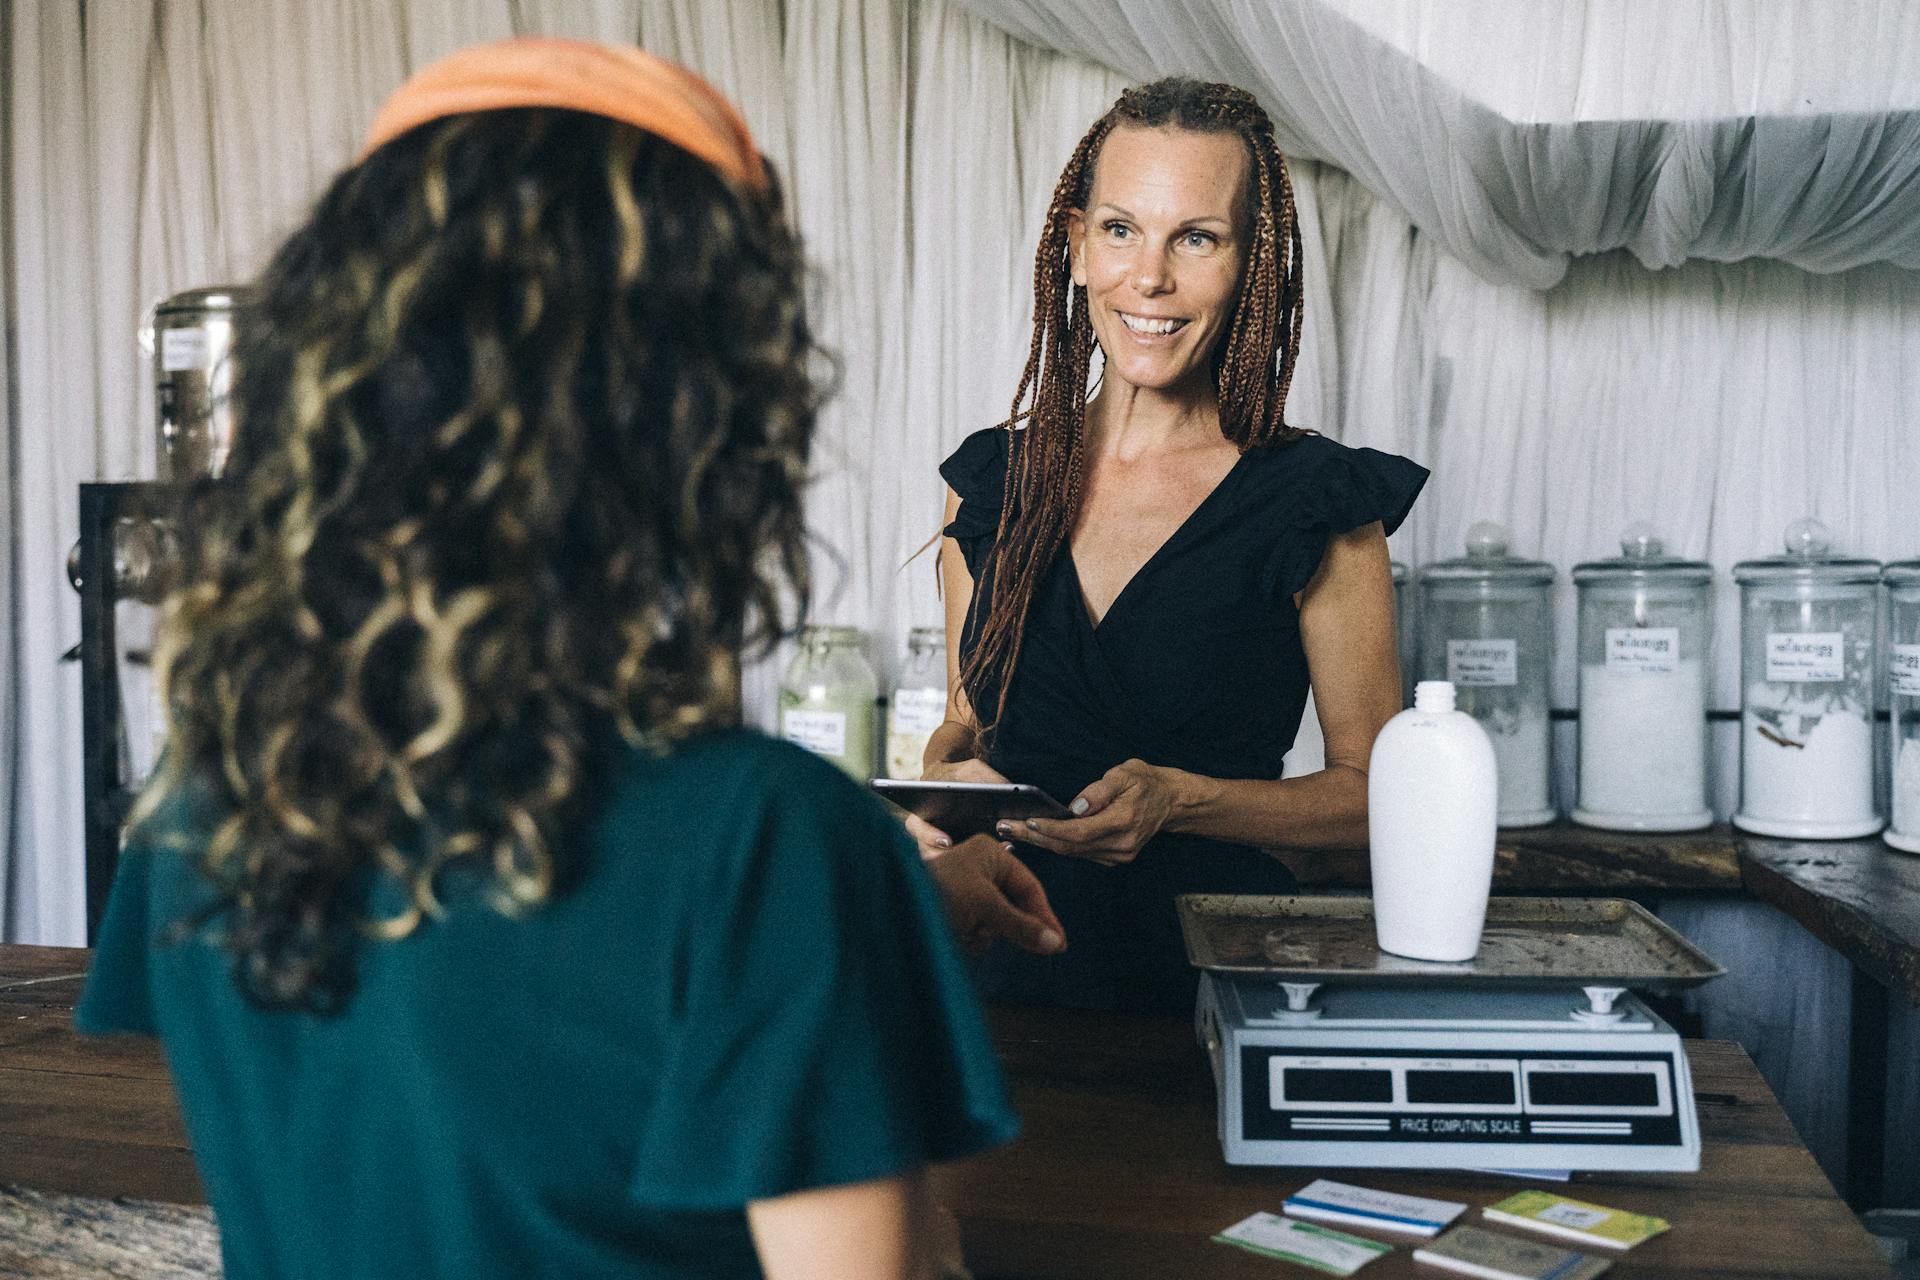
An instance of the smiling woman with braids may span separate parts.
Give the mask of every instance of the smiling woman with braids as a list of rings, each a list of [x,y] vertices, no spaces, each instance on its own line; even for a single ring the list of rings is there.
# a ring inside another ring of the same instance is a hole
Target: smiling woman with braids
[[[1284,410],[1304,320],[1300,236],[1289,179],[1267,115],[1247,92],[1173,78],[1126,91],[1080,142],[1057,185],[1036,258],[1033,344],[1007,424],[971,435],[940,468],[950,487],[941,563],[947,603],[951,690],[947,719],[927,749],[927,777],[1037,783],[1082,816],[1026,823],[1015,833],[1074,944],[1057,957],[995,954],[986,975],[991,988],[1013,998],[1091,1005],[1190,1008],[1193,990],[1172,902],[1178,892],[1291,892],[1292,876],[1266,849],[1365,843],[1367,762],[1375,735],[1400,706],[1387,534],[1407,515],[1427,472],[1403,458],[1348,447],[1286,424]],[[1311,682],[1327,746],[1324,771],[1281,779]],[[946,836],[915,818],[909,824],[930,859],[942,857]],[[1096,394],[1087,397],[1096,346],[1104,363]]]
[[[807,595],[800,499],[817,399],[799,253],[771,177],[730,105],[688,72],[633,50],[527,39],[465,51],[424,70],[386,105],[367,147],[270,263],[238,354],[237,435],[226,476],[191,495],[184,585],[171,601],[158,661],[170,711],[168,755],[136,814],[78,1020],[83,1029],[161,1035],[233,1279],[289,1277],[925,1280],[953,1258],[950,1223],[927,1196],[925,1166],[1006,1140],[1014,1124],[980,1016],[923,862],[878,802],[817,757],[738,728],[736,654],[791,629],[778,602]],[[989,841],[956,860],[1031,903],[1032,877]]]

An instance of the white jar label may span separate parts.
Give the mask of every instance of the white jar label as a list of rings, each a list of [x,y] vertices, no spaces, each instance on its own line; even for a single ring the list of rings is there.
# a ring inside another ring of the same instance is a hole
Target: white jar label
[[[1920,644],[1896,644],[1891,646],[1889,665],[1890,686],[1893,693],[1905,696],[1920,696]]]
[[[1770,682],[1797,683],[1839,682],[1845,679],[1845,636],[1844,632],[1814,633],[1768,633],[1766,640],[1766,680]]]
[[[901,688],[896,690],[889,708],[890,732],[916,734],[931,734],[945,722],[947,699],[945,690],[937,688]]]
[[[1512,639],[1455,639],[1447,641],[1447,679],[1457,686],[1512,686],[1517,684],[1517,642]]]
[[[781,713],[781,737],[817,754],[834,757],[844,756],[847,748],[847,718],[845,712],[835,711],[791,709]]]
[[[198,327],[187,327],[161,330],[161,363],[163,372],[209,368],[211,363],[209,334],[206,329]]]
[[[1640,674],[1660,674],[1678,671],[1679,632],[1677,628],[1608,628],[1605,634],[1606,666],[1610,671]]]

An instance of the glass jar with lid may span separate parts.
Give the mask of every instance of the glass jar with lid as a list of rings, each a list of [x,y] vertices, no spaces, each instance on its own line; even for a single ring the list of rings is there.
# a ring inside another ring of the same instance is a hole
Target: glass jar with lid
[[[1427,565],[1419,571],[1419,675],[1422,680],[1448,680],[1455,685],[1457,707],[1476,717],[1494,744],[1498,773],[1498,822],[1503,827],[1542,825],[1558,816],[1549,796],[1549,682],[1552,641],[1550,591],[1556,573],[1550,564],[1509,554],[1510,533],[1498,523],[1480,522],[1468,529],[1465,556]]]
[[[1882,577],[1888,589],[1889,694],[1892,740],[1892,822],[1884,837],[1888,845],[1906,852],[1920,853],[1920,559],[1887,564]]]
[[[1579,727],[1578,798],[1571,815],[1577,823],[1603,829],[1669,832],[1698,829],[1712,824],[1706,777],[1708,664],[1711,652],[1710,565],[1665,554],[1664,544],[1650,525],[1637,522],[1622,532],[1621,557],[1581,563],[1571,573],[1578,590]]]
[[[923,775],[924,758],[929,739],[945,720],[947,697],[946,647],[943,627],[913,627],[908,636],[906,657],[891,693],[887,709],[886,768],[888,777],[904,780],[918,779]]]
[[[1787,526],[1784,555],[1739,562],[1733,572],[1741,588],[1742,648],[1741,797],[1734,825],[1757,834],[1798,838],[1850,838],[1874,834],[1881,826],[1873,795],[1873,699],[1879,562],[1835,556],[1827,527],[1808,518]]]
[[[780,736],[832,760],[857,781],[870,781],[874,766],[875,727],[878,692],[875,674],[865,655],[866,638],[859,629],[848,626],[806,626],[801,632],[798,650],[787,668],[778,692]]]

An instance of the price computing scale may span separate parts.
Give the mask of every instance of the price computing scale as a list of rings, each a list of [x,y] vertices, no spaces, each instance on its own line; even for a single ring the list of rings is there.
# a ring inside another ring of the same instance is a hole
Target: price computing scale
[[[1178,904],[1190,961],[1202,969],[1195,1030],[1210,1056],[1218,1095],[1219,1134],[1228,1164],[1339,1167],[1696,1171],[1700,1164],[1700,1136],[1687,1058],[1679,1034],[1633,993],[1695,986],[1725,972],[1669,927],[1633,902],[1607,899],[1498,898],[1491,901],[1479,954],[1462,963],[1423,962],[1380,952],[1375,943],[1371,901],[1364,898],[1185,895]]]

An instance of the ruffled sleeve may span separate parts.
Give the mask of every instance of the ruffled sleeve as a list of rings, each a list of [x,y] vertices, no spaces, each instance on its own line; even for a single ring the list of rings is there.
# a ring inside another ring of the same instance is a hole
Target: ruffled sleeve
[[[1290,447],[1311,446],[1320,456],[1308,459],[1292,492],[1291,513],[1273,558],[1270,579],[1276,592],[1288,598],[1305,588],[1318,568],[1331,538],[1377,520],[1390,535],[1405,519],[1428,478],[1428,470],[1404,457],[1367,448],[1351,448],[1321,437],[1309,437]]]
[[[1008,457],[1008,431],[996,426],[971,433],[939,467],[940,474],[961,501],[954,518],[942,531],[959,545],[971,575],[978,581],[999,526]]]

